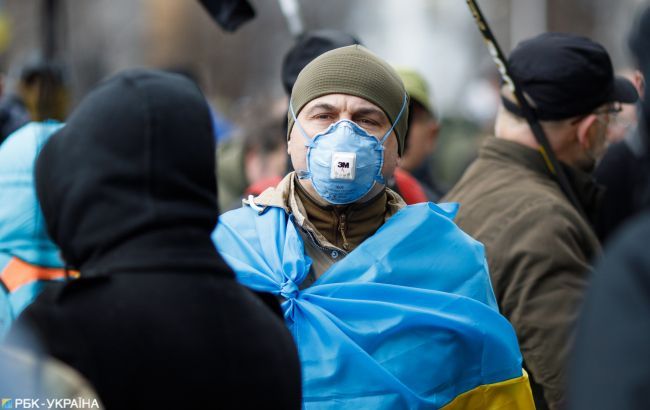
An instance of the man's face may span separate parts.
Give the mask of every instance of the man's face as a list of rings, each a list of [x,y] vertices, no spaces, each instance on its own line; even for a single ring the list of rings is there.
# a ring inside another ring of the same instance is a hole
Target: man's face
[[[595,131],[595,136],[593,140],[593,145],[591,151],[592,155],[597,163],[601,160],[604,155],[609,144],[609,142],[607,139],[608,130],[611,122],[615,117],[607,113],[597,114],[597,128]]]
[[[409,126],[407,141],[407,146],[403,155],[400,160],[400,167],[410,172],[417,170],[433,152],[435,148],[439,126],[434,117],[425,109],[417,104],[413,104],[412,119]]]
[[[310,139],[326,130],[331,124],[344,119],[352,121],[379,140],[387,133],[391,126],[390,122],[381,108],[360,97],[343,94],[329,94],[310,101],[300,112],[297,117],[298,121]],[[294,124],[290,134],[288,150],[294,169],[307,170],[305,138],[301,133],[298,125]],[[382,169],[382,174],[386,180],[391,177],[397,165],[398,151],[398,142],[394,132],[387,138],[384,144],[384,163]],[[319,197],[309,180],[300,180],[301,184],[314,196]],[[360,203],[376,194],[383,188],[376,186],[365,197],[360,199]]]
[[[609,124],[607,136],[608,142],[613,143],[623,140],[629,131],[636,125],[638,120],[637,115],[637,108],[635,104],[621,104],[621,112],[616,117],[611,119]]]
[[[607,140],[612,143],[622,140],[633,127],[638,123],[637,112],[637,105],[633,103],[631,104],[621,104],[621,112],[616,115],[616,117],[611,119],[609,126]],[[641,100],[643,99],[645,80],[643,74],[638,70],[623,70],[617,74],[629,80],[630,80],[635,87]]]
[[[610,121],[615,118],[616,114],[620,109],[620,104],[606,104],[593,112],[591,115],[585,118],[589,125],[586,129],[586,135],[581,144],[583,150],[582,155],[576,162],[576,166],[586,172],[592,172],[596,165],[605,154],[608,144],[607,137]]]

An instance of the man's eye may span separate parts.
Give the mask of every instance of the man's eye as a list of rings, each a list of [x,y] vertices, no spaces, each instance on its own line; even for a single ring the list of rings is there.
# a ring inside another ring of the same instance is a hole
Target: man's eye
[[[377,122],[371,119],[367,118],[363,118],[358,120],[358,123],[362,125],[373,126],[379,125],[377,123]]]
[[[323,120],[329,120],[333,119],[333,115],[325,113],[321,114],[317,114],[313,116],[314,119]]]

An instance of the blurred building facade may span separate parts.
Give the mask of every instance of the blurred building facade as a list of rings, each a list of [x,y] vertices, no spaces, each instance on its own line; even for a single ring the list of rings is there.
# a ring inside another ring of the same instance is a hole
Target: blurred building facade
[[[291,44],[292,38],[277,1],[251,0],[258,16],[234,33],[225,33],[212,22],[196,0],[57,0],[60,9],[56,16],[57,56],[68,68],[73,96],[76,101],[100,79],[121,69],[134,66],[183,67],[194,71],[207,95],[226,113],[236,109],[242,100],[282,96],[279,80],[282,57]],[[464,1],[447,0],[326,0],[299,0],[304,27],[308,29],[327,28],[341,29],[357,35],[369,48],[393,63],[412,66],[421,71],[432,85],[435,103],[443,114],[451,115],[462,111],[463,96],[469,83],[481,74],[476,67],[490,67],[489,57]],[[519,40],[546,30],[573,32],[589,36],[605,44],[619,68],[629,65],[624,40],[640,0],[572,0],[492,0],[479,1],[506,53]],[[42,13],[44,0],[5,0],[0,2],[0,8],[9,21],[11,40],[0,56],[0,68],[6,73],[13,73],[41,48],[43,33]]]

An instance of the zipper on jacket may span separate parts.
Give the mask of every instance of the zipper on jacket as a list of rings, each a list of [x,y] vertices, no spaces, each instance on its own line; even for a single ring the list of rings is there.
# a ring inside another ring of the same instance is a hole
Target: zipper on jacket
[[[332,248],[323,246],[319,244],[313,233],[301,226],[298,227],[307,235],[314,246],[325,253],[328,253],[333,259],[337,259],[340,256],[346,256],[347,252],[344,251],[337,248]]]
[[[349,244],[347,238],[345,234],[346,226],[346,214],[341,214],[338,220],[338,229],[340,233],[343,240],[343,249],[348,250],[349,250]]]

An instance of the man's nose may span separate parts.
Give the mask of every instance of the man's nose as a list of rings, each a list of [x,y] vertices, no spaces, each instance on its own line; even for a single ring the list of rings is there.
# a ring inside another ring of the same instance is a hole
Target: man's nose
[[[344,119],[352,121],[352,117],[351,113],[345,112],[341,112],[339,116],[339,120],[343,120]]]

